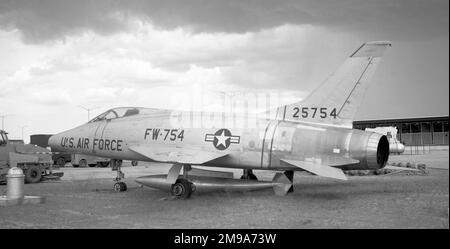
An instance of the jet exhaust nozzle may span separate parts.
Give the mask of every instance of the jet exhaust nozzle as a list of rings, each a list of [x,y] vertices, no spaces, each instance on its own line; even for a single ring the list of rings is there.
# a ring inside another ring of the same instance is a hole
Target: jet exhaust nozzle
[[[389,142],[387,136],[376,133],[373,133],[369,138],[367,145],[366,150],[367,165],[368,169],[379,169],[384,167],[387,163],[389,156]]]

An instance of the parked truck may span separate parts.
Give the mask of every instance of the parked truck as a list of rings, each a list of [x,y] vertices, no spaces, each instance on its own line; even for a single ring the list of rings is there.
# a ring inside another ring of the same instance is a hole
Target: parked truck
[[[45,178],[54,178],[63,176],[63,172],[53,173],[52,168],[53,162],[51,158],[51,151],[45,148],[36,145],[19,143],[13,143],[9,142],[6,131],[0,130],[0,182],[6,181],[6,176],[9,169],[16,166],[22,169],[24,173],[26,183],[35,183],[39,182]]]
[[[49,134],[36,134],[30,136],[30,144],[32,144],[49,149],[49,150],[53,151],[52,158],[54,165],[58,165],[60,167],[64,167],[66,163],[70,163],[72,154],[70,153],[55,150],[49,147],[48,142],[49,138],[53,135]]]

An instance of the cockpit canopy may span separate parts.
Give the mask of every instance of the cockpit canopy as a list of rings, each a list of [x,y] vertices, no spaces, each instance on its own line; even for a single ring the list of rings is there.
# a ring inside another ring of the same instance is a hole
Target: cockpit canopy
[[[88,122],[95,122],[120,118],[132,116],[137,115],[140,113],[143,108],[139,107],[121,107],[117,108],[111,109],[105,112],[94,118],[90,121]]]

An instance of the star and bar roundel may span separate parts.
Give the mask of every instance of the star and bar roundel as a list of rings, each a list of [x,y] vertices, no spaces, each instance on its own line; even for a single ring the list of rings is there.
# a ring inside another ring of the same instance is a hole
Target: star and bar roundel
[[[232,143],[235,144],[239,144],[240,142],[240,136],[233,136],[229,130],[227,129],[221,129],[212,134],[206,134],[205,137],[205,141],[208,142],[212,142],[215,148],[219,150],[224,150],[228,148]]]

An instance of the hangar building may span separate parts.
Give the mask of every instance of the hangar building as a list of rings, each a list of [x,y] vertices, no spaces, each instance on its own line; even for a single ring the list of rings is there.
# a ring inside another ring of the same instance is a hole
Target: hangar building
[[[389,126],[396,127],[398,131],[397,135],[397,139],[407,146],[437,145],[449,145],[449,129],[448,125],[449,121],[449,116],[434,116],[432,117],[425,117],[409,118],[393,119],[371,120],[354,121],[352,126],[356,129],[362,129]]]

